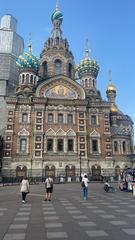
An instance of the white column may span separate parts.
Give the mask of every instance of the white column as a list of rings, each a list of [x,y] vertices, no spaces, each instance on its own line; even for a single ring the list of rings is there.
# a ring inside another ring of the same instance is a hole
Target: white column
[[[67,138],[65,138],[63,139],[64,143],[64,153],[67,153]]]
[[[57,151],[57,138],[54,138],[54,139],[53,152],[56,153]]]

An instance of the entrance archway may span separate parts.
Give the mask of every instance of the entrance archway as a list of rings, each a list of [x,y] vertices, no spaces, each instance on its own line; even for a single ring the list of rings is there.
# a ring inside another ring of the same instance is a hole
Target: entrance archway
[[[18,178],[22,178],[27,176],[27,167],[25,166],[20,166],[22,165],[16,167],[16,177]]]
[[[55,166],[53,165],[49,165],[48,167],[48,164],[45,168],[45,177],[53,177],[54,179],[55,175]]]
[[[73,165],[68,165],[65,167],[66,177],[75,177],[75,166]]]
[[[101,168],[100,165],[93,165],[92,168],[92,179],[95,181],[100,181],[101,172]]]

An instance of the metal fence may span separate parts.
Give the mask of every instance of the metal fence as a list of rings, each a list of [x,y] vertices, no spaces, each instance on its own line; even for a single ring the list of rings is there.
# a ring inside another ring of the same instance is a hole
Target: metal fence
[[[81,181],[81,174],[78,170],[76,175],[74,174],[67,174],[64,172],[58,172],[57,170],[57,175],[51,172],[49,174],[42,170],[44,169],[34,169],[32,170],[30,169],[26,171],[28,172],[20,172],[18,176],[17,172],[14,170],[7,170],[3,172],[0,172],[0,183],[4,185],[8,184],[12,185],[13,184],[20,184],[21,180],[22,180],[23,176],[26,176],[31,184],[37,184],[41,183],[45,181],[46,177],[51,176],[53,179],[55,184],[56,183],[67,183],[76,182],[76,183]],[[102,172],[98,174],[92,175],[92,173],[91,172],[85,173],[88,175],[89,181],[92,181],[103,182],[107,179],[110,181],[118,181],[119,177],[118,173],[117,176],[114,171],[114,169],[105,169],[104,171],[104,175]]]

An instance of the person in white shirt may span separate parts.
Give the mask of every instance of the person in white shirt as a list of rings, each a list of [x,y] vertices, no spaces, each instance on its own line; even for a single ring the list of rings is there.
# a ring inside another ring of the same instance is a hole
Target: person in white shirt
[[[109,181],[107,179],[104,185],[104,190],[107,192],[111,191],[114,192],[115,190],[113,186],[109,186],[111,185],[107,182]]]
[[[45,199],[43,200],[48,201],[46,200],[51,201],[52,197],[53,187],[53,179],[51,177],[47,177],[49,178],[46,178],[45,182],[45,186],[46,190]]]
[[[83,199],[86,200],[88,199],[88,183],[89,181],[87,175],[85,174],[82,179],[83,187],[82,186],[83,194]]]
[[[25,176],[22,181],[20,186],[20,190],[22,194],[22,203],[25,203],[26,197],[26,196],[29,192],[29,183],[27,178]]]

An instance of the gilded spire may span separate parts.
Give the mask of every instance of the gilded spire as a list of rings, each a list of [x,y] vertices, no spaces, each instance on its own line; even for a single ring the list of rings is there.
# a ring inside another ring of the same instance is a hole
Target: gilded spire
[[[108,73],[109,79],[109,83],[107,88],[107,92],[116,92],[116,88],[112,83],[112,77],[111,70],[109,70]]]

